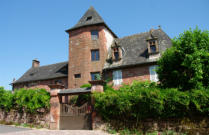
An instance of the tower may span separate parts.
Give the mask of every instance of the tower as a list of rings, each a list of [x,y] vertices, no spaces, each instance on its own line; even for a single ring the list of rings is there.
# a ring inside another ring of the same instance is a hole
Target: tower
[[[95,80],[102,72],[103,67],[105,62],[107,58],[108,51],[110,51],[112,42],[113,42],[114,38],[118,37],[113,33],[93,7],[90,7],[75,26],[65,31],[69,34],[69,52],[68,75],[68,88],[77,88],[91,80]]]

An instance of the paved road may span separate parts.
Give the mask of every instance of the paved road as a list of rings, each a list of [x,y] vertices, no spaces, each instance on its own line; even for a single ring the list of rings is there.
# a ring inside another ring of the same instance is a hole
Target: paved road
[[[49,130],[45,129],[35,130],[36,129],[31,130],[26,128],[12,127],[10,126],[0,125],[0,135],[107,135],[109,134],[102,132],[104,131],[100,131],[84,130]]]
[[[0,134],[5,133],[9,133],[14,132],[12,133],[16,132],[25,131],[31,130],[27,128],[22,128],[10,126],[4,125],[0,125]]]

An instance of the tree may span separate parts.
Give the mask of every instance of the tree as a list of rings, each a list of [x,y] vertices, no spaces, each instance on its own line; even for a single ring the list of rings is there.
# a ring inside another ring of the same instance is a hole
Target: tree
[[[199,89],[205,87],[209,87],[209,31],[207,30],[201,31],[201,30],[197,28],[193,30],[191,28],[172,40],[173,46],[164,52],[164,53],[158,63],[159,66],[157,72],[158,73],[160,82],[163,87],[176,88],[178,88],[182,90]]]

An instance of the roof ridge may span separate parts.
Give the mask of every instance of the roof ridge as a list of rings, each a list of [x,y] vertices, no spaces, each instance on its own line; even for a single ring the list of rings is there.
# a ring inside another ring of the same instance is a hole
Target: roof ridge
[[[45,67],[54,65],[63,63],[67,63],[69,61],[65,61],[63,62],[59,62],[52,64],[42,65],[44,66],[34,67],[36,68]],[[34,69],[34,68],[33,67],[33,69]]]
[[[132,37],[135,36],[141,35],[149,32],[140,32],[142,33],[137,33],[132,35],[121,37],[123,38],[118,38],[119,40]]]
[[[149,32],[149,31],[146,32],[136,33],[132,35],[121,37],[123,38],[116,38],[120,40],[125,38],[129,38],[134,36],[138,36]],[[160,29],[154,29],[154,31],[158,30]]]

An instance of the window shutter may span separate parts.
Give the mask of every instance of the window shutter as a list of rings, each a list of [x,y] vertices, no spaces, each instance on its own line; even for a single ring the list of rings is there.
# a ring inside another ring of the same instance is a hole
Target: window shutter
[[[120,84],[119,83],[119,74],[117,70],[116,72],[116,85]]]
[[[122,84],[122,71],[120,70],[118,70],[118,84]]]
[[[158,66],[159,65],[155,65],[155,82],[158,82],[159,81],[157,72],[156,71],[156,70]]]
[[[116,79],[117,75],[116,77],[116,71],[113,71],[113,84],[116,85],[117,81],[117,77]]]
[[[150,81],[154,81],[154,77],[153,66],[151,66],[150,68],[149,66],[150,77]]]
[[[114,85],[120,85],[122,82],[122,71],[120,70],[115,70],[117,71],[113,71],[113,81]]]
[[[155,66],[150,66],[149,68],[150,76],[150,80],[156,82],[158,81],[158,76],[156,72],[157,66],[158,65],[153,65]]]

